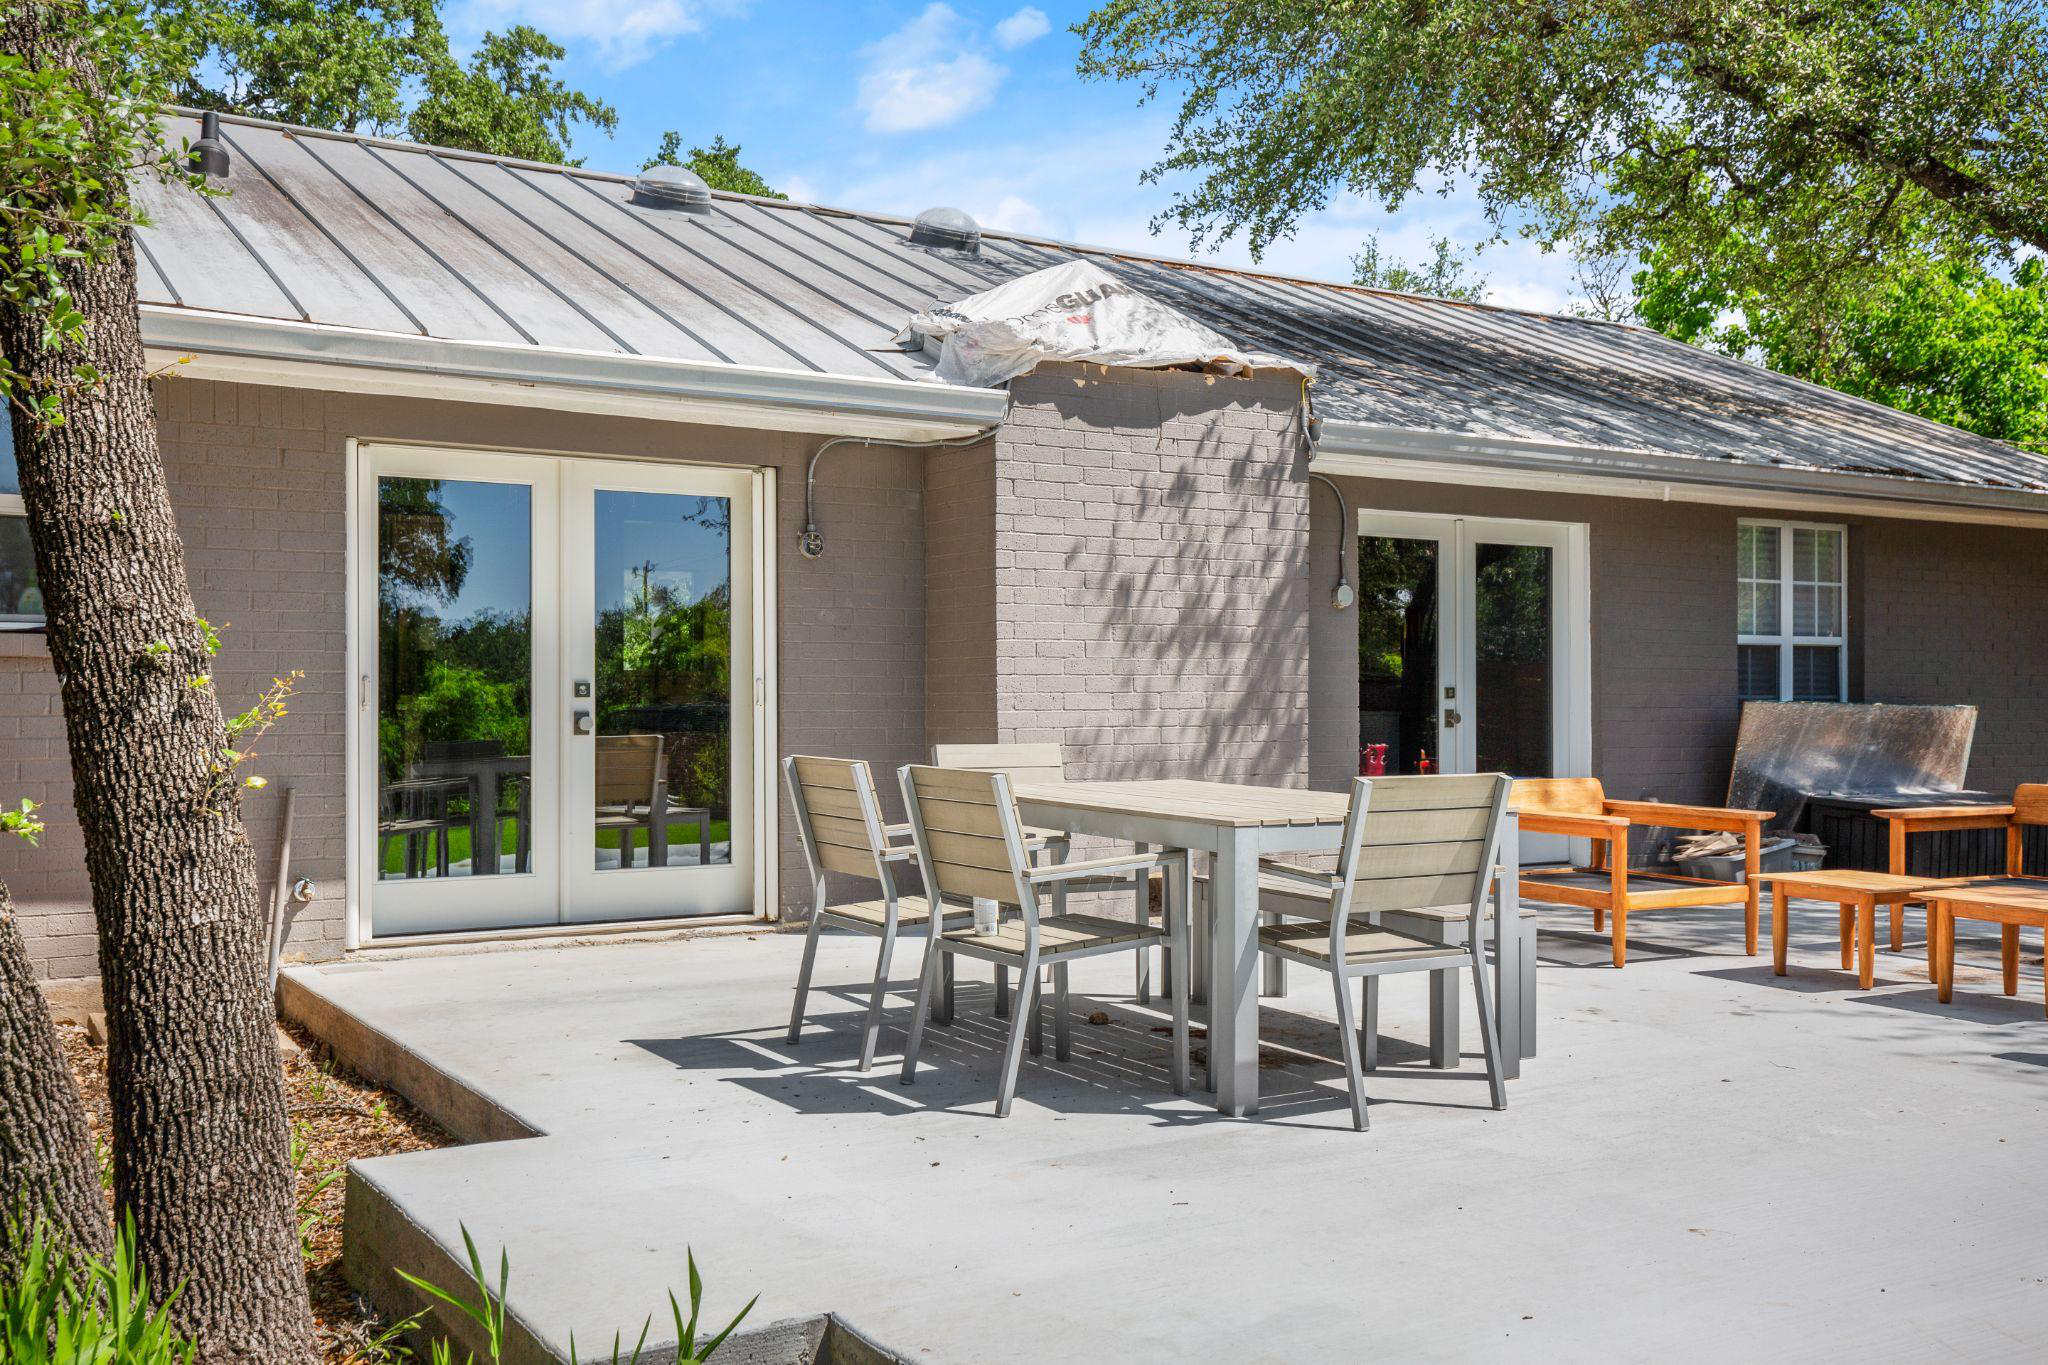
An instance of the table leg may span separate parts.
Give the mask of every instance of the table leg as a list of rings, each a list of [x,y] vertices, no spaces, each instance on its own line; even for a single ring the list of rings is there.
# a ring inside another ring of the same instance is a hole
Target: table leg
[[[1521,957],[1527,946],[1522,933],[1519,900],[1519,827],[1517,817],[1511,812],[1504,817],[1500,852],[1501,864],[1496,873],[1493,922],[1495,945],[1495,1000],[1499,1043],[1505,1080],[1518,1078],[1521,1058],[1532,1053],[1523,1032],[1523,985],[1525,978]]]
[[[1848,903],[1842,903],[1839,908],[1841,960],[1841,968],[1845,971],[1851,969],[1854,937],[1854,916],[1853,907]]]
[[[1905,906],[1903,902],[1894,902],[1890,908],[1890,923],[1891,951],[1898,952],[1903,951],[1903,938]]]
[[[1227,830],[1214,859],[1210,884],[1212,903],[1210,946],[1210,1029],[1208,1042],[1219,1112],[1234,1117],[1253,1115],[1259,1106],[1257,958],[1258,895],[1256,829]]]
[[[1872,988],[1874,981],[1875,902],[1873,897],[1867,894],[1859,897],[1857,904],[1858,936],[1858,977],[1861,988],[1867,990]]]
[[[1773,884],[1771,891],[1772,904],[1771,927],[1774,975],[1781,976],[1787,975],[1788,903],[1788,893],[1782,885]]]
[[[1952,1000],[1954,973],[1954,941],[1955,925],[1954,916],[1944,906],[1933,909],[1929,912],[1936,917],[1941,941],[1939,976],[1937,987],[1938,1000],[1944,1004]]]
[[[2018,988],[2019,942],[2019,925],[2004,923],[2001,927],[2001,956],[2003,993],[2009,996],[2016,996]]]
[[[1521,957],[1526,948],[1520,925],[1519,907],[1509,889],[1517,882],[1515,859],[1510,851],[1494,882],[1493,924],[1496,976],[1495,1004],[1504,1079],[1516,1079],[1527,1048],[1523,1033],[1523,965]],[[1513,849],[1513,828],[1503,833],[1503,849]],[[1432,978],[1452,974],[1431,972]]]
[[[496,812],[500,798],[500,775],[493,770],[471,780],[472,805],[471,814],[472,837],[471,860],[471,875],[491,875],[499,872]]]

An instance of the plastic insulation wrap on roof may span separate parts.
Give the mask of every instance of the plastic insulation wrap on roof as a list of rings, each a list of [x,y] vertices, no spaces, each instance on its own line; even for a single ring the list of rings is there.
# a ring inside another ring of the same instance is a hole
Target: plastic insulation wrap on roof
[[[1090,262],[1076,261],[1033,272],[998,287],[912,316],[895,338],[900,344],[915,343],[938,356],[935,378],[948,383],[988,388],[1029,371],[1045,360],[1069,360],[1142,368],[1194,365],[1229,375],[1260,369],[1286,369],[1313,378],[1313,365],[1271,354],[1241,350],[1222,335],[1141,292]]]

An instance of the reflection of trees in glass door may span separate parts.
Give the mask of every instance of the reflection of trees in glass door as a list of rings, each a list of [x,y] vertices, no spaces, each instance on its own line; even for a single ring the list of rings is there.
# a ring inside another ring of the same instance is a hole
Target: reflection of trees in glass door
[[[754,707],[766,691],[754,668],[755,476],[749,471],[372,446],[359,457],[357,562],[365,567],[356,631],[361,669],[354,785],[358,832],[353,866],[373,937],[748,911],[755,907],[757,790]]]

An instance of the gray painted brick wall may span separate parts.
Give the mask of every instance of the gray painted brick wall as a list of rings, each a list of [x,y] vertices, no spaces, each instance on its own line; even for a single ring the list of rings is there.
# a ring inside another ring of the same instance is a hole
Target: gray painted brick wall
[[[1307,765],[1308,640],[1303,605],[1308,532],[1305,462],[1297,432],[1299,384],[1285,379],[1221,379],[1179,372],[1108,372],[1099,367],[1051,364],[1013,383],[1013,413],[998,437],[995,467],[998,738],[1063,743],[1075,776],[1103,778],[1174,775],[1252,782],[1299,782]]]
[[[818,509],[831,541],[826,558],[813,562],[789,552],[802,524],[802,464],[821,437],[506,408],[173,379],[159,386],[158,425],[198,610],[229,629],[217,677],[221,697],[234,705],[292,667],[307,671],[286,721],[264,739],[253,767],[272,781],[245,806],[266,899],[276,857],[283,787],[297,788],[294,872],[315,879],[321,896],[293,919],[287,952],[317,957],[339,953],[343,936],[346,647],[345,447],[348,437],[772,467],[780,472],[777,554],[780,591],[780,732],[783,749],[865,756],[883,772],[920,756],[923,746],[924,573],[921,454],[885,448],[840,449],[821,464]],[[38,641],[0,637],[0,796],[43,802],[49,830],[37,849],[0,841],[0,875],[14,895],[37,970],[54,979],[96,975],[95,945],[55,678]],[[784,903],[805,903],[800,849],[785,817],[779,850]]]
[[[1892,519],[1811,515],[1659,501],[1340,478],[1351,508],[1582,523],[1589,527],[1592,612],[1593,768],[1613,797],[1718,803],[1724,800],[1739,713],[1735,677],[1735,538],[1743,516],[1845,523],[1849,527],[1850,699],[1975,703],[1980,714],[1969,782],[1993,791],[2048,777],[2048,730],[2036,718],[2048,677],[2048,649],[2033,621],[2048,584],[2048,531]],[[1340,787],[1356,767],[1357,616],[1322,607],[1309,616],[1313,650],[1312,779],[1317,786]],[[1325,602],[1337,533],[1337,503],[1324,489],[1315,502],[1312,602]]]

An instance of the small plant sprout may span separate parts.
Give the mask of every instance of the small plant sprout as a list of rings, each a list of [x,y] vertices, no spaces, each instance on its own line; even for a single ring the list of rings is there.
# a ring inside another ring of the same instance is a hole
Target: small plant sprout
[[[506,1313],[504,1301],[509,1275],[509,1258],[502,1249],[497,1286],[492,1288],[473,1239],[464,1224],[462,1232],[476,1298],[473,1302],[394,1266],[398,1276],[483,1327],[487,1353],[480,1362],[472,1354],[471,1365],[499,1365],[503,1358]],[[687,1321],[673,1292],[668,1297],[677,1334],[675,1365],[705,1365],[759,1301],[756,1294],[720,1332],[700,1343],[697,1337],[703,1289],[693,1252],[686,1249],[690,1309]],[[638,1365],[653,1319],[645,1320],[631,1355],[622,1355],[623,1334],[615,1333],[611,1365]],[[452,1365],[454,1357],[446,1341],[436,1343],[431,1358],[435,1365]],[[580,1365],[573,1336],[570,1344],[572,1365]]]
[[[32,845],[36,844],[45,827],[43,821],[35,815],[39,807],[33,800],[23,799],[18,808],[10,810],[0,810],[0,832],[13,835]]]

